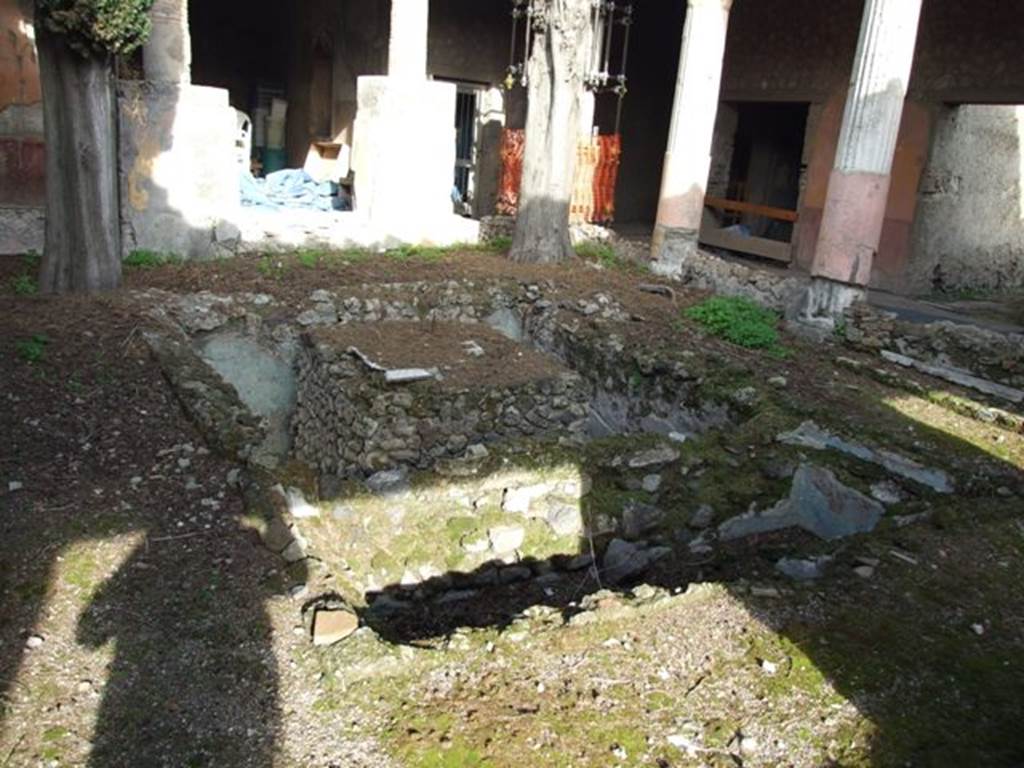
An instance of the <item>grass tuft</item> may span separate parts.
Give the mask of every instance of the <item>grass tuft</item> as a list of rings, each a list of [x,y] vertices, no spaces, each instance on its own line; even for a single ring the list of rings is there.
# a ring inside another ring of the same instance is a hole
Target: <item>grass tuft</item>
[[[37,334],[30,338],[20,340],[15,343],[15,349],[17,354],[21,359],[30,364],[34,364],[39,362],[44,358],[46,346],[49,344],[49,340],[45,335]]]
[[[183,260],[177,255],[172,253],[167,253],[143,249],[131,251],[125,258],[123,262],[124,266],[131,268],[136,268],[145,269],[154,268],[168,264],[178,263]]]
[[[780,347],[777,327],[779,319],[775,313],[746,298],[714,296],[699,304],[684,310],[684,316],[700,324],[713,335],[745,348],[768,350],[775,354],[784,354],[784,348]]]

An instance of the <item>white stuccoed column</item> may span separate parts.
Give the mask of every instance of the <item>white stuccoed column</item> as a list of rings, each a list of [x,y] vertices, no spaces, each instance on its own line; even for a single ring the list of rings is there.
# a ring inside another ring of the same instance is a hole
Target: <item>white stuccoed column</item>
[[[813,280],[803,312],[805,319],[820,319],[827,325],[847,307],[863,297],[864,287],[869,283],[873,263],[880,241],[885,217],[894,156],[915,50],[922,0],[866,0],[860,36],[834,167],[831,175],[821,228],[811,271]]]
[[[426,77],[427,67],[429,20],[429,0],[392,0],[391,25],[389,44],[389,63],[388,72],[390,77],[417,79],[421,80]]]
[[[652,249],[655,270],[665,274],[675,273],[688,254],[696,249],[703,212],[705,192],[710,171],[712,142],[719,101],[728,23],[732,0],[688,0],[671,124],[663,171]]]
[[[143,62],[145,78],[151,82],[187,84],[191,83],[191,44],[188,17],[188,0],[155,0],[150,13],[152,28],[150,35],[143,47]]]

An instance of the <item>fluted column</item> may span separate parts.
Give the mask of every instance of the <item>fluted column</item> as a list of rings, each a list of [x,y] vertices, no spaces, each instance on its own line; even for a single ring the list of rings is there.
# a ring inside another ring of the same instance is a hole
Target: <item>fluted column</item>
[[[807,312],[811,316],[835,316],[856,299],[869,282],[884,223],[893,161],[914,55],[922,0],[866,0],[858,47],[834,166],[830,179],[822,223],[811,271],[814,279]]]
[[[143,65],[146,79],[153,82],[187,84],[191,83],[191,44],[188,19],[188,0],[155,0],[150,13],[152,28],[150,35],[143,47]]]
[[[427,68],[429,17],[429,0],[392,0],[391,27],[389,42],[389,61],[388,74],[392,77],[423,80],[426,76]]]
[[[703,214],[704,198],[710,170],[713,135],[718,106],[729,16],[732,0],[688,0],[669,137],[665,156],[653,243],[654,268],[670,274],[684,256],[678,249],[695,249]],[[679,245],[667,249],[671,242]]]

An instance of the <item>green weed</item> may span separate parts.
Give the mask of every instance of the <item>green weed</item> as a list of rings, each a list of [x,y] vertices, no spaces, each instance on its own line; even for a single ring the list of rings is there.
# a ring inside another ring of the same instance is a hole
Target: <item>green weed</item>
[[[23,296],[34,295],[38,292],[38,284],[35,278],[31,275],[27,273],[19,275],[11,280],[11,287],[15,294]]]
[[[132,268],[136,268],[147,269],[180,262],[181,258],[175,254],[142,249],[131,251],[125,258],[123,262],[124,266]]]
[[[326,252],[321,249],[303,249],[297,252],[297,259],[302,266],[308,268],[316,268],[326,256]]]
[[[495,237],[483,243],[484,250],[500,253],[508,252],[511,248],[513,241],[511,237],[503,236]]]
[[[28,339],[23,339],[16,342],[15,346],[16,352],[21,359],[31,364],[39,362],[43,359],[49,340],[45,335],[37,334]]]
[[[700,324],[713,335],[745,348],[754,349],[764,349],[776,354],[785,354],[784,350],[779,344],[779,336],[777,328],[779,318],[775,313],[746,298],[715,296],[699,304],[684,310],[685,317]]]
[[[607,268],[611,269],[620,268],[623,264],[613,248],[608,244],[597,241],[585,241],[575,246],[575,250],[578,256],[584,259],[598,263]]]
[[[11,279],[10,286],[15,295],[26,296],[37,294],[39,289],[37,278],[41,257],[35,252],[31,251],[22,257],[22,261],[23,265],[22,270],[17,276]]]

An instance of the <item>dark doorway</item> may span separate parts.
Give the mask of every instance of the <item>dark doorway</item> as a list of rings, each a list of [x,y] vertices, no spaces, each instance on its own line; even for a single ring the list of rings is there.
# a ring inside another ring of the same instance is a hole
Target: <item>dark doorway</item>
[[[805,134],[809,110],[808,103],[740,103],[736,105],[738,119],[730,176],[728,197],[733,200],[764,206],[795,211],[799,202]],[[749,213],[742,213],[738,219],[751,236],[786,242],[791,241],[794,223]]]

